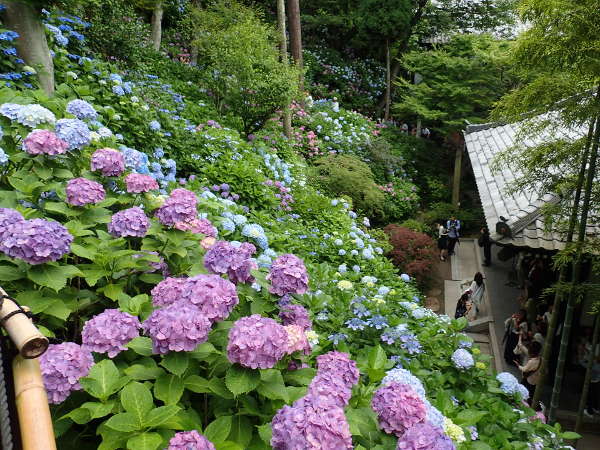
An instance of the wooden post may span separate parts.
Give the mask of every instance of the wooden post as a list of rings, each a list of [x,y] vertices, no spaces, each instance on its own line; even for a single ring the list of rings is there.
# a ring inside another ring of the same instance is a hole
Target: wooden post
[[[464,148],[459,145],[457,145],[456,149],[453,182],[452,199],[452,203],[457,209],[459,206],[460,182],[461,181],[462,155]]]
[[[36,358],[45,352],[48,346],[48,339],[41,334],[25,314],[17,313],[6,320],[3,325],[7,332],[20,353],[24,358]],[[4,297],[0,311],[0,321],[8,315],[21,309],[11,300]],[[7,295],[4,290],[0,287],[0,295]]]
[[[56,450],[56,446],[47,395],[44,387],[38,359],[27,359],[17,356],[13,362],[13,373],[16,405],[21,433],[22,446],[23,450]]]
[[[384,120],[388,121],[390,117],[391,92],[391,85],[392,81],[391,74],[391,62],[390,47],[389,40],[386,40],[386,86],[385,101]]]

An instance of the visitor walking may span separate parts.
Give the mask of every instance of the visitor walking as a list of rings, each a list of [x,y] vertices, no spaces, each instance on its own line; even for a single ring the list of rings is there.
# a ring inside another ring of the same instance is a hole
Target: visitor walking
[[[425,139],[429,139],[430,135],[431,134],[429,129],[426,126],[422,131],[421,133],[422,135]]]
[[[470,300],[475,310],[475,314],[479,313],[479,310],[482,303],[485,291],[485,287],[484,278],[481,272],[477,272],[474,277],[474,279],[469,288],[470,296]]]
[[[441,261],[446,261],[448,245],[448,231],[442,224],[438,223],[436,225],[438,232],[438,239],[437,243],[439,251],[440,251],[439,256]]]
[[[465,291],[458,300],[455,312],[455,319],[458,319],[462,317],[468,317],[469,314],[472,308],[472,305],[469,298],[469,293]]]
[[[407,123],[403,122],[402,121],[401,128],[401,132],[405,134],[408,134],[409,127]]]
[[[520,334],[522,333],[526,335],[528,330],[528,325],[526,321],[526,311],[521,309],[518,313],[514,314],[505,321],[505,334],[503,338],[503,342],[505,345],[504,354],[504,358],[507,364],[512,365],[517,357],[514,352],[514,350],[518,343]]]
[[[536,341],[532,341],[527,348],[529,357],[527,363],[522,366],[516,359],[514,362],[522,373],[522,379],[521,383],[528,389],[530,399],[533,397],[536,386],[539,380],[539,369],[541,365],[541,358],[540,356],[542,348],[541,344]]]
[[[595,357],[595,361],[592,367],[592,371],[587,401],[587,406],[584,410],[584,414],[588,416],[592,416],[594,414],[600,414],[600,355]]]
[[[459,243],[459,238],[460,234],[459,233],[461,226],[459,219],[458,221],[454,215],[447,222],[446,227],[448,231],[448,256],[454,255],[454,250],[457,243]]]
[[[478,240],[478,245],[483,248],[484,254],[484,261],[483,266],[491,266],[491,250],[492,242],[488,228],[485,225],[480,231],[480,236]]]

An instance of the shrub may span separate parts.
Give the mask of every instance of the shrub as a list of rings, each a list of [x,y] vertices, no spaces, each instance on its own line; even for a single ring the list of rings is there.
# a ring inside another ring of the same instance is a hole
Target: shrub
[[[389,254],[396,266],[402,271],[414,277],[421,283],[427,279],[432,269],[436,254],[434,242],[432,238],[425,234],[408,229],[397,225],[392,224],[385,227],[384,230],[388,235],[393,249]]]
[[[315,160],[314,177],[316,182],[334,196],[349,196],[357,210],[371,217],[383,216],[385,196],[375,183],[373,173],[367,164],[352,156],[344,155],[332,155]]]
[[[407,219],[399,225],[402,227],[407,228],[411,230],[416,232],[423,233],[431,235],[432,231],[432,227],[426,224],[419,220],[415,219]]]
[[[455,216],[461,221],[461,235],[465,235],[469,233],[477,232],[484,222],[484,219],[481,215],[481,211],[472,209],[456,207],[449,203],[439,202],[431,205],[431,207],[422,214],[421,219],[424,223],[433,224],[437,222],[445,224],[450,217]]]

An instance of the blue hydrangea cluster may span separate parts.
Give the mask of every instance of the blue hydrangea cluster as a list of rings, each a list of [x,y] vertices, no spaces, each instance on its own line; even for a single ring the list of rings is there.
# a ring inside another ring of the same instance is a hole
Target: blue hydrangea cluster
[[[474,366],[475,362],[472,355],[465,349],[460,348],[455,350],[451,357],[452,362],[457,369],[464,370],[468,369]]]
[[[56,132],[57,136],[68,144],[70,150],[76,149],[80,149],[87,145],[91,142],[91,135],[88,126],[82,121],[78,119],[60,119],[56,124]]]
[[[425,398],[425,391],[424,387],[422,383],[418,378],[411,374],[408,370],[400,368],[390,369],[387,373],[386,371],[386,376],[382,379],[381,384],[384,385],[389,383],[394,382],[411,386],[413,389],[420,397]]]
[[[137,173],[144,174],[148,174],[150,173],[148,165],[149,161],[148,155],[135,149],[131,148],[122,145],[118,148],[123,155],[125,163],[126,168],[130,169]]]
[[[77,119],[84,120],[97,120],[98,115],[93,106],[87,102],[80,99],[76,99],[71,101],[67,104],[66,111],[74,115]]]
[[[255,224],[245,224],[242,229],[241,234],[246,237],[250,238],[256,242],[261,249],[267,249],[269,245],[268,239],[262,226]],[[238,217],[234,215],[234,222],[236,217]]]
[[[511,374],[507,372],[501,372],[496,376],[496,380],[500,383],[500,388],[503,392],[507,394],[512,395],[516,393],[518,388],[517,387],[519,384],[518,380]]]
[[[45,25],[48,30],[50,31],[54,38],[55,42],[59,45],[63,47],[66,47],[69,43],[69,41],[67,37],[63,35],[62,31],[57,27],[53,25],[46,23]]]

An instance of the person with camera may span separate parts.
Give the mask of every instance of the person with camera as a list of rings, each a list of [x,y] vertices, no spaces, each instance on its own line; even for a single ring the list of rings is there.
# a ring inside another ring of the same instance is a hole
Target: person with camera
[[[446,228],[448,231],[448,256],[454,255],[454,249],[459,240],[461,224],[459,220],[458,221],[454,215],[447,222]]]

